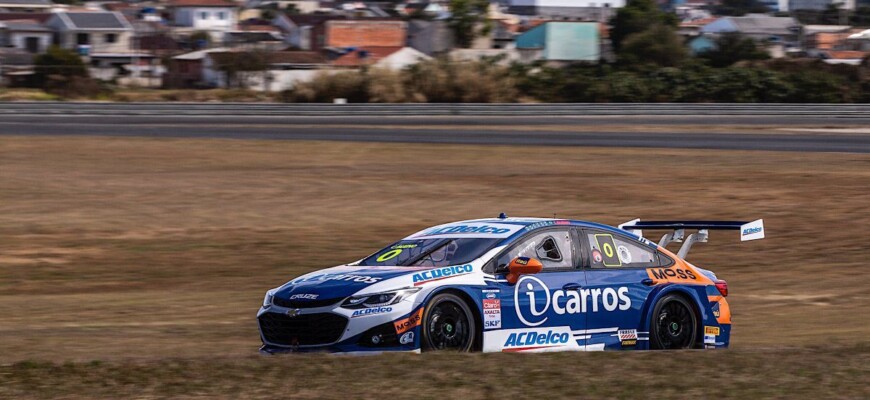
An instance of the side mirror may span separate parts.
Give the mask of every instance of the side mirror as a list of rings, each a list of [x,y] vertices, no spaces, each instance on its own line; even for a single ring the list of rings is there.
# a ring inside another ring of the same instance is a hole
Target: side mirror
[[[509,273],[506,276],[508,283],[512,285],[516,283],[521,275],[526,274],[535,274],[541,272],[543,268],[543,266],[540,261],[534,258],[524,257],[517,257],[510,262],[508,266]]]

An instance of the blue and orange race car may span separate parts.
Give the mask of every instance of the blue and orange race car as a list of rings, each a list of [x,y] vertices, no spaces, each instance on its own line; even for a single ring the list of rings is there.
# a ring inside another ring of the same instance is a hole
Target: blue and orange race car
[[[710,230],[739,230],[742,241],[764,238],[763,221],[630,221],[617,228],[595,223],[563,219],[509,218],[502,214],[499,218],[463,221],[426,228],[353,263],[306,274],[268,292],[257,315],[264,352],[313,351],[344,352],[451,350],[497,352],[540,352],[544,351],[715,348],[728,348],[731,330],[727,283],[711,272],[683,260],[694,242],[706,242]],[[658,244],[643,238],[643,230],[667,230]],[[676,254],[665,248],[672,242],[684,243]]]

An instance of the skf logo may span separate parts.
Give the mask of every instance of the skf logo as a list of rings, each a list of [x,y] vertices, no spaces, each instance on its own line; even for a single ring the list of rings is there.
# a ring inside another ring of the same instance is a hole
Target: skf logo
[[[473,271],[471,264],[467,264],[459,266],[450,266],[426,271],[413,275],[413,280],[414,286],[419,286],[429,282],[436,281],[470,273]]]
[[[718,327],[705,326],[705,335],[711,335],[716,336],[720,335],[720,328]]]
[[[394,327],[396,331],[397,335],[401,334],[421,324],[424,309],[422,308],[415,313],[411,315],[407,318],[400,320],[394,322]]]

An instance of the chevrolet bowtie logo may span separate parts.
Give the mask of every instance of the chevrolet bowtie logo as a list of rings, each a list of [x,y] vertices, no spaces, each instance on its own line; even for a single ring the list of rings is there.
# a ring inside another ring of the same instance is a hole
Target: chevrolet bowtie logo
[[[294,317],[298,315],[300,310],[298,309],[289,309],[286,313],[287,316],[290,317]]]

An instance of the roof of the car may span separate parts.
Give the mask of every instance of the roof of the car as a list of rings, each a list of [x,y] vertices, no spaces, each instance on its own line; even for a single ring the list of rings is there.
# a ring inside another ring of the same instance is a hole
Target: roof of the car
[[[505,218],[492,218],[469,220],[453,222],[454,224],[471,223],[489,223],[493,224],[497,223],[506,224],[521,225],[526,227],[525,231],[558,225],[578,226],[581,227],[599,229],[616,232],[636,237],[633,233],[607,225],[588,221],[557,218],[514,217],[509,217]]]

